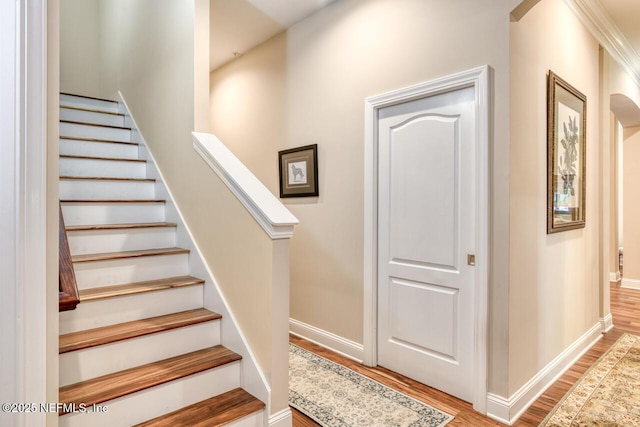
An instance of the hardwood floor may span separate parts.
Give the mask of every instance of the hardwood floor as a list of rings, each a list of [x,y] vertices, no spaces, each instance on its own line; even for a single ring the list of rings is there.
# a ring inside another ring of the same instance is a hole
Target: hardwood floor
[[[241,360],[243,357],[220,345],[199,350],[105,375],[80,382],[60,387],[59,392],[59,401],[67,405],[60,412],[66,411],[73,404],[77,407],[83,403],[88,407],[99,404],[179,379],[229,364]]]
[[[619,283],[611,283],[611,308],[615,328],[606,334],[542,395],[533,404],[514,425],[521,427],[537,426],[587,369],[625,332],[640,334],[640,291],[620,288]],[[349,368],[443,411],[455,416],[448,426],[480,427],[485,426],[504,426],[504,424],[497,422],[474,411],[470,404],[439,391],[381,367],[369,368],[317,345],[291,335],[290,342]],[[293,427],[315,427],[319,425],[293,408]]]
[[[501,426],[505,425],[488,418],[474,411],[471,405],[437,390],[381,367],[366,367],[350,359],[332,352],[322,347],[291,335],[291,342],[303,348],[342,365],[395,389],[456,417],[446,426],[471,426],[475,427],[488,426]],[[311,427],[320,425],[293,408],[293,427]]]

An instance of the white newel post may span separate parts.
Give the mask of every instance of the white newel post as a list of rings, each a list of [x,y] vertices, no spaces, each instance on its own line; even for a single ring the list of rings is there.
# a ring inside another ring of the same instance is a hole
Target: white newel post
[[[194,148],[262,228],[267,235],[263,237],[271,240],[269,264],[271,268],[270,288],[268,308],[271,323],[266,330],[270,331],[270,354],[262,355],[263,364],[262,369],[266,375],[269,391],[269,398],[267,403],[266,421],[270,427],[291,427],[292,417],[288,402],[288,379],[289,359],[288,355],[289,337],[289,248],[294,226],[299,222],[286,208],[231,152],[219,139],[212,134],[193,132],[193,144]]]
[[[289,344],[289,256],[290,238],[273,239],[273,250],[272,305],[272,356],[271,399],[269,413],[269,426],[286,427],[291,426],[291,413],[288,403],[288,380],[289,358],[288,350]]]

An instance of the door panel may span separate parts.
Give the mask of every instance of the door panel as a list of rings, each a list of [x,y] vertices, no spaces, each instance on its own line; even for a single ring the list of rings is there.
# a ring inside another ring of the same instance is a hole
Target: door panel
[[[456,215],[448,215],[457,210],[456,178],[457,162],[456,155],[458,118],[435,115],[412,116],[409,120],[388,128],[389,140],[394,142],[388,149],[391,157],[390,168],[390,255],[393,260],[423,265],[440,266],[446,268],[454,268],[455,261],[457,226],[455,222]],[[439,180],[433,180],[432,176],[437,176]]]
[[[390,340],[396,344],[409,347],[414,350],[429,355],[442,357],[455,361],[457,357],[457,326],[458,290],[430,284],[397,279],[391,279],[390,284],[389,310],[395,314],[390,320]],[[438,324],[437,328],[429,327]]]
[[[475,123],[474,92],[471,87],[391,106],[379,111],[378,134],[378,358],[379,364],[470,402],[473,397],[474,324],[474,267],[467,265],[466,258],[475,249]]]

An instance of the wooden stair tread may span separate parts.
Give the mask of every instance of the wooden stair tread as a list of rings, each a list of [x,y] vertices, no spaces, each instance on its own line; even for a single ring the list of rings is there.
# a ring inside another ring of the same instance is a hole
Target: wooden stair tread
[[[230,391],[194,404],[142,423],[133,427],[212,427],[225,425],[246,416],[263,409],[266,405],[261,401],[241,388],[237,388]]]
[[[77,404],[84,403],[88,407],[94,404],[99,404],[139,391],[230,363],[241,360],[241,356],[222,346],[219,345],[137,367],[99,377],[78,383],[64,386],[59,389],[59,401],[68,404]]]
[[[133,162],[146,163],[146,160],[142,159],[119,158],[109,157],[90,156],[74,155],[59,155],[60,158],[83,159],[95,160],[116,161],[124,161]]]
[[[166,203],[166,199],[61,199],[60,202],[63,203]]]
[[[114,103],[118,104],[118,101],[103,98],[87,96],[83,95],[74,94],[66,92],[60,92],[60,95],[64,95],[94,100],[103,101]]]
[[[219,319],[221,315],[203,308],[133,321],[81,331],[64,334],[59,337],[59,353],[61,354],[138,337]]]
[[[79,291],[79,298],[81,302],[135,294],[189,286],[203,284],[204,280],[191,276],[179,276],[154,280],[115,285],[98,287],[96,288],[84,289]]]
[[[103,139],[93,138],[78,137],[66,136],[62,136],[62,135],[58,137],[61,141],[63,139],[67,140],[84,141],[88,142],[107,143],[123,144],[132,145],[140,145],[137,142],[123,141]]]
[[[61,108],[74,110],[83,111],[94,113],[113,115],[124,117],[124,114],[120,113],[105,111],[95,109],[78,107],[67,105],[61,104],[60,107]]]
[[[176,227],[177,227],[177,223],[163,222],[154,222],[152,223],[134,223],[112,224],[79,225],[70,226],[66,226],[66,231],[78,231],[101,230],[131,229],[146,228]]]
[[[100,253],[76,255],[72,255],[72,262],[76,263],[94,261],[110,260],[115,259],[131,258],[160,255],[168,255],[189,253],[189,250],[183,248],[173,247],[171,248],[164,248],[128,251]]]
[[[105,128],[118,129],[131,131],[131,128],[129,127],[113,125],[109,125],[80,121],[64,120],[60,120],[60,123],[73,124],[79,125],[90,126]]]
[[[60,176],[59,179],[62,180],[84,180],[107,181],[116,181],[139,182],[154,182],[157,180],[153,178],[136,178],[114,177],[95,177],[73,176]]]

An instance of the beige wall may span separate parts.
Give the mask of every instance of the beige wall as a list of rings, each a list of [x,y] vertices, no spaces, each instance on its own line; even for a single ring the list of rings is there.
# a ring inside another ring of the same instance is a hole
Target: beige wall
[[[609,57],[609,78],[610,94],[621,94],[627,97],[635,104],[637,108],[640,108],[640,88],[630,76],[627,71],[616,62],[616,61]],[[636,120],[640,121],[640,119],[636,115]]]
[[[98,0],[68,14],[67,19],[71,25],[84,20],[88,25],[80,27],[89,44],[95,47],[96,78],[81,83],[89,89],[68,90],[85,94],[111,98],[120,90],[169,189],[222,293],[252,352],[270,384],[271,393],[268,403],[271,414],[287,408],[287,378],[288,270],[288,240],[272,241],[236,198],[192,148],[191,130],[209,131],[209,1],[135,0]],[[64,41],[69,55],[62,60],[72,63],[81,59],[85,45],[75,40]],[[226,334],[225,344],[247,355],[229,318],[222,329],[233,332]],[[205,287],[205,305],[213,309],[225,303],[209,281]],[[258,378],[242,377],[243,386],[260,391],[263,384],[245,384]],[[67,31],[70,37],[80,35],[79,30]],[[86,67],[74,72],[87,73]],[[69,2],[69,9],[78,6]]]
[[[638,159],[640,159],[640,127],[624,128],[624,140],[623,177],[624,183],[623,190],[624,206],[623,210],[624,236],[624,272],[623,284],[628,281],[634,286],[640,286],[640,223],[637,218],[640,218],[640,188],[637,184],[640,180],[640,170],[638,167]]]
[[[60,91],[89,96],[99,96],[99,86],[101,70],[100,52],[99,9],[99,0],[60,0]]]
[[[207,25],[194,19],[194,7],[209,6],[199,1],[193,2],[162,0],[100,0],[101,32],[117,36],[102,38],[104,72],[101,82],[101,93],[105,96],[121,91],[182,215],[216,280],[258,363],[268,378],[279,365],[272,357],[274,341],[279,336],[272,322],[273,279],[276,262],[287,262],[272,241],[236,198],[193,149],[191,134],[194,127],[208,128],[208,59],[194,61],[194,49],[202,53],[206,43],[194,42],[194,25]],[[204,294],[209,308],[222,303],[209,283]],[[271,410],[278,410],[287,406],[272,396]],[[206,99],[194,95],[194,82],[199,86]],[[201,70],[193,68],[198,65],[205,67],[204,82]],[[203,35],[208,41],[208,31]],[[280,323],[278,331],[284,330]]]
[[[490,387],[497,392],[506,392],[506,349],[508,274],[508,187],[509,165],[508,128],[508,26],[510,9],[502,2],[487,1],[361,0],[342,0],[334,3],[280,35],[212,73],[211,78],[211,130],[277,195],[277,150],[318,143],[320,197],[282,200],[299,220],[291,245],[291,317],[297,320],[358,343],[363,343],[364,101],[367,97],[486,64],[494,69],[494,121],[492,189],[492,259],[491,370]]]
[[[211,74],[210,84],[211,90],[210,103],[212,132],[229,147],[274,194],[278,195],[277,151],[286,148],[285,121],[286,58],[287,40],[286,33],[281,33],[254,50],[242,56]]]
[[[599,45],[568,8],[562,0],[543,0],[535,6],[519,22],[511,24],[511,190],[511,258],[509,312],[509,394],[513,393],[542,368],[599,321],[598,308],[599,276],[599,171],[600,165],[599,132]],[[586,228],[546,235],[546,173],[547,169],[546,126],[546,76],[549,68],[587,96],[587,161]]]

